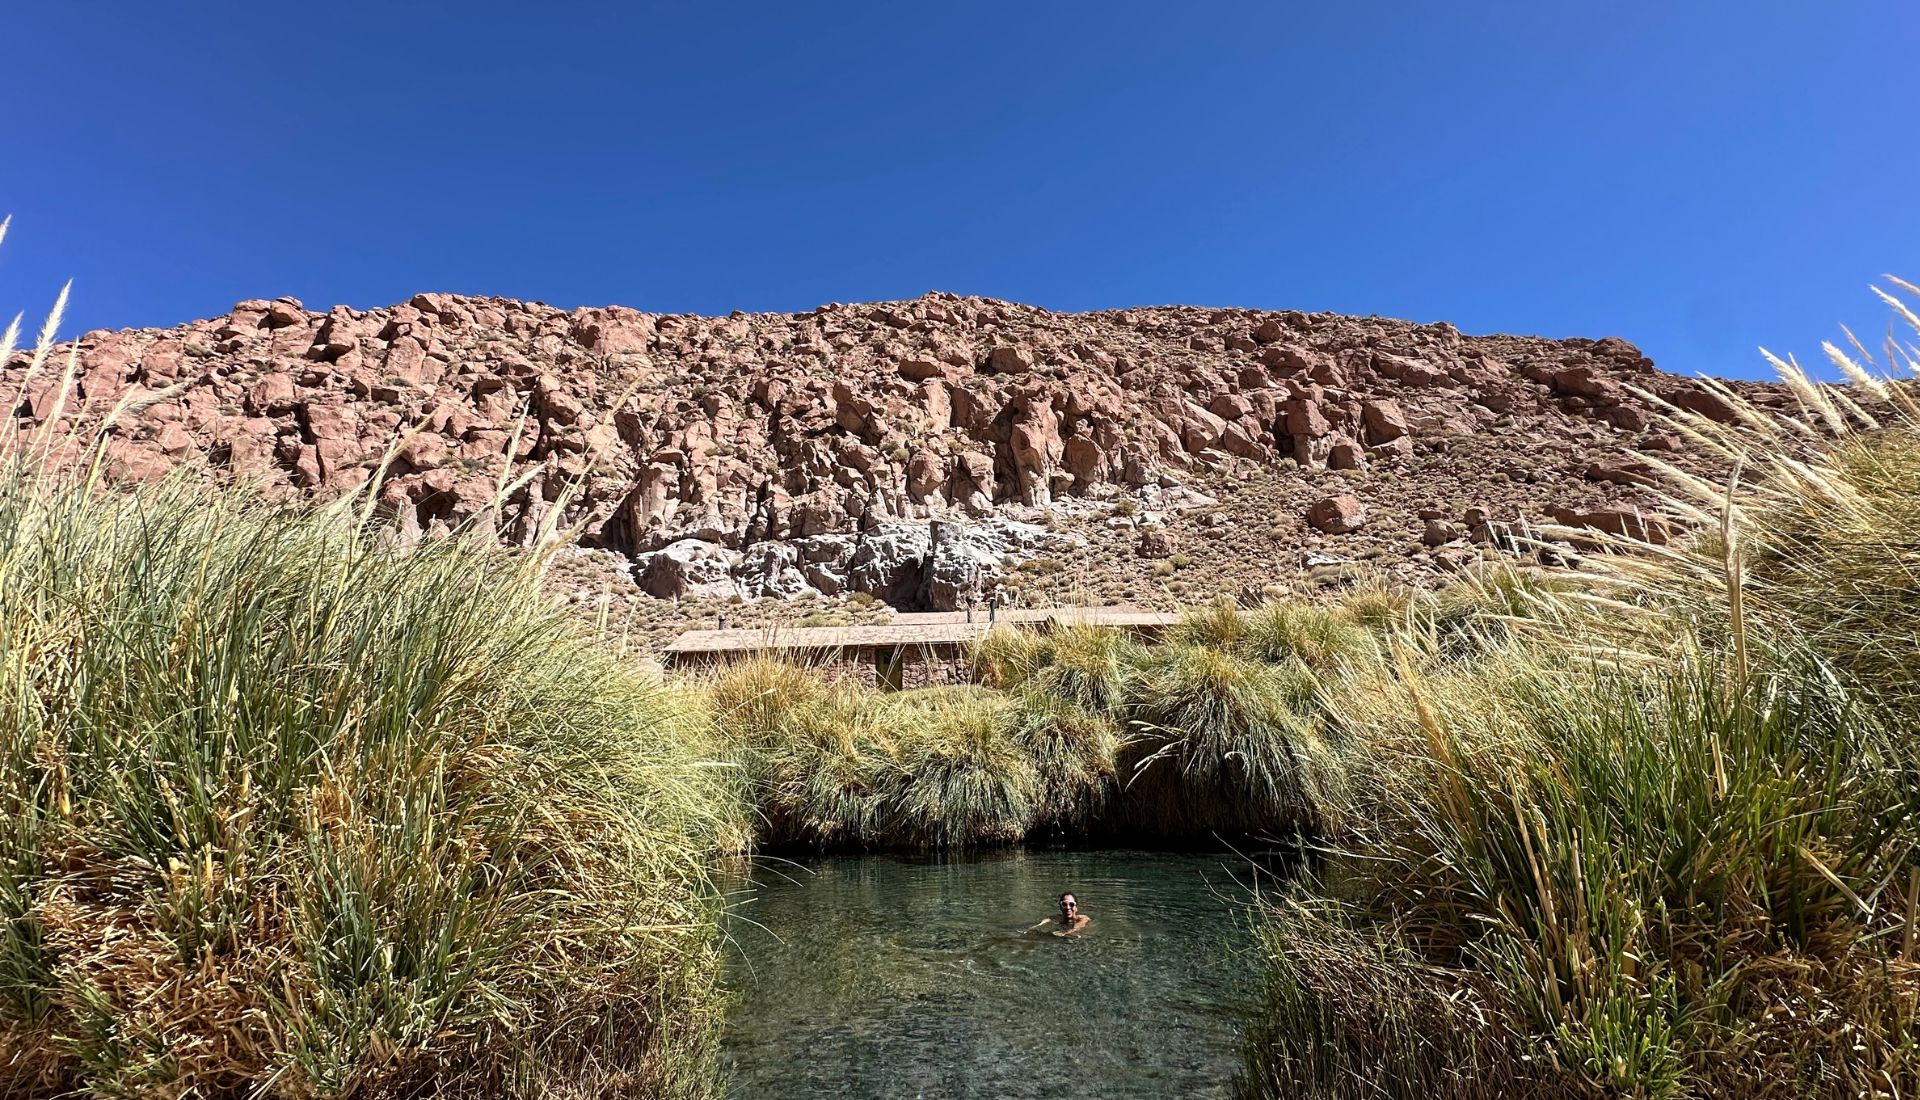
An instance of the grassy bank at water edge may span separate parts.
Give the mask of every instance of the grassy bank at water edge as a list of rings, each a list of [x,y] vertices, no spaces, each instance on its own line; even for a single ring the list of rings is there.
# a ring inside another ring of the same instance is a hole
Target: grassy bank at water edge
[[[89,480],[85,441],[0,431],[0,911],[0,1095],[55,1096],[705,1095],[711,1089],[717,967],[716,898],[707,878],[716,846],[737,843],[736,797],[702,730],[660,686],[609,647],[588,641],[538,592],[542,558],[499,550],[485,534],[394,550],[369,529],[355,499],[327,507],[269,505],[243,490],[210,490],[182,479],[142,489],[107,491]]]
[[[1264,934],[1269,972],[1266,1003],[1250,1034],[1245,1095],[1267,1097],[1910,1097],[1920,1093],[1920,738],[1920,413],[1909,385],[1878,382],[1833,348],[1854,387],[1814,386],[1790,364],[1780,364],[1803,406],[1792,418],[1741,405],[1733,427],[1674,411],[1676,426],[1739,472],[1724,486],[1669,471],[1670,509],[1692,520],[1696,534],[1672,548],[1616,544],[1575,587],[1521,593],[1504,615],[1458,625],[1485,640],[1466,654],[1414,621],[1388,636],[1389,661],[1335,686],[1327,705],[1347,727],[1347,798],[1322,876],[1270,901]]]

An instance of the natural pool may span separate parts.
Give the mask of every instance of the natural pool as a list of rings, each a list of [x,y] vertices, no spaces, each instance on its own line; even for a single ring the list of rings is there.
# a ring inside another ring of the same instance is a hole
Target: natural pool
[[[764,859],[736,887],[728,972],[737,995],[722,1055],[735,1100],[792,1100],[803,1097],[1225,1097],[1237,1066],[1241,1015],[1258,986],[1247,915],[1253,873],[1244,857],[1119,851],[1018,851],[963,859],[864,856],[795,863]],[[1019,930],[1054,912],[1062,890],[1074,892],[1093,925],[1071,940]]]

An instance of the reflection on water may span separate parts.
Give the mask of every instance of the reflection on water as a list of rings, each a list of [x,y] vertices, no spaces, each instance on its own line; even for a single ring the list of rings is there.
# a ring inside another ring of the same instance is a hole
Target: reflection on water
[[[735,895],[729,982],[739,995],[729,1021],[724,1058],[736,1100],[813,1097],[1223,1097],[1238,1062],[1239,1019],[1257,979],[1246,921],[1249,871],[1238,856],[1105,852],[1019,852],[955,861],[875,856],[793,863],[762,860]],[[1055,912],[1061,891],[1073,891],[1093,923],[1083,936],[1066,939],[1019,930]]]

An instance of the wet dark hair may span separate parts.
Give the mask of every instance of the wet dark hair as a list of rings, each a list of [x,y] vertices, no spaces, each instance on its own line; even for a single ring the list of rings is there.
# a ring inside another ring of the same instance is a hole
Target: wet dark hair
[[[1073,897],[1077,904],[1077,897],[1071,892],[1063,892],[1059,899],[1063,903],[1068,899]]]

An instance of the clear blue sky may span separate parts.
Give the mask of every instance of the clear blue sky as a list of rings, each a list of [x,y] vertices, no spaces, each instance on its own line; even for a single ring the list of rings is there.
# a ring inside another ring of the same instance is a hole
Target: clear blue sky
[[[39,317],[64,279],[76,280],[70,329],[180,323],[248,298],[295,294],[311,307],[380,305],[434,289],[669,311],[785,310],[949,289],[1072,310],[1170,302],[1344,311],[1452,321],[1466,330],[1628,337],[1672,370],[1759,375],[1756,343],[1811,358],[1841,320],[1877,334],[1886,317],[1864,288],[1887,270],[1920,282],[1920,141],[1915,140],[1920,3],[1756,0],[999,4],[261,4],[29,3],[9,12],[0,138],[0,208],[15,220],[0,257],[0,308]]]

